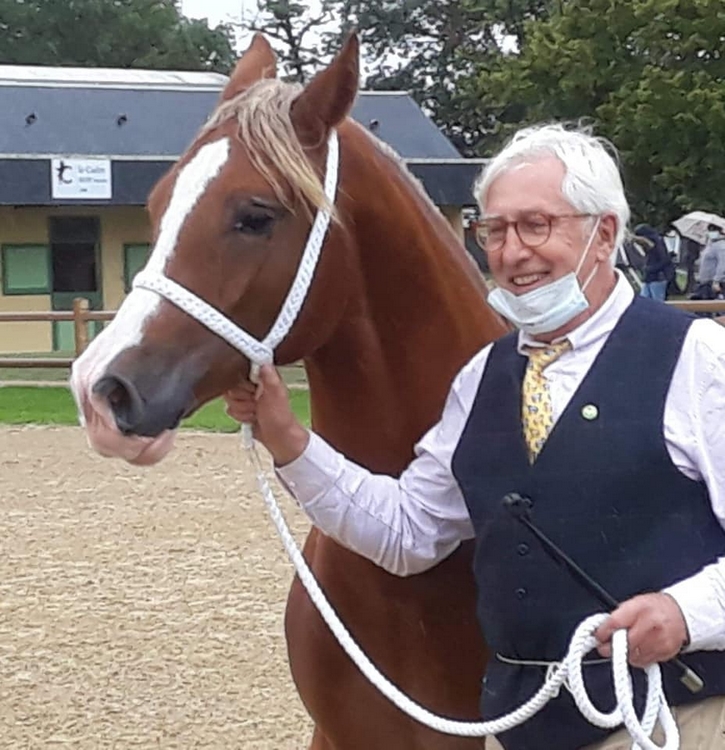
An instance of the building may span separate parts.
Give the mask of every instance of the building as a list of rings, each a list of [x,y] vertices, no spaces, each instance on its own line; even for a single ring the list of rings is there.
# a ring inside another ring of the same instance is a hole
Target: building
[[[134,70],[0,66],[0,311],[69,310],[75,297],[85,296],[93,309],[116,309],[129,289],[135,272],[144,264],[149,249],[150,229],[144,206],[151,187],[183,152],[216,104],[227,77],[214,73]],[[352,115],[400,154],[450,221],[461,231],[461,208],[471,203],[470,188],[481,163],[463,159],[406,92],[361,92]],[[0,352],[47,352],[74,348],[71,323],[0,324]]]

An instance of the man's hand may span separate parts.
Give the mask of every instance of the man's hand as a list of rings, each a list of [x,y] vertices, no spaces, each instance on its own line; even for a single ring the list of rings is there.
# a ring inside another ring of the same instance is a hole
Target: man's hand
[[[633,666],[643,668],[655,663],[667,661],[677,655],[688,641],[688,632],[686,623],[678,604],[670,595],[661,593],[651,593],[634,597],[621,604],[601,626],[596,630],[594,635],[601,644],[598,648],[599,653],[606,658],[611,657],[611,637],[615,630],[627,629],[629,663]]]
[[[235,420],[252,424],[254,437],[262,443],[272,455],[276,465],[281,466],[289,463],[299,457],[306,447],[309,440],[309,433],[299,422],[292,411],[286,388],[273,366],[265,365],[260,369],[258,386],[245,381],[222,396],[226,403],[226,411]]]

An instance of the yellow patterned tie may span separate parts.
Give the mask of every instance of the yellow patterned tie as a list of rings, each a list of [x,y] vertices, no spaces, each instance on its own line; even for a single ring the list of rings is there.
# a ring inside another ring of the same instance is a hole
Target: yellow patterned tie
[[[522,386],[522,417],[523,431],[528,450],[530,464],[533,463],[544,445],[553,426],[553,418],[551,400],[546,379],[543,374],[544,370],[567,350],[571,349],[571,344],[567,339],[557,343],[542,347],[526,347],[529,358]]]

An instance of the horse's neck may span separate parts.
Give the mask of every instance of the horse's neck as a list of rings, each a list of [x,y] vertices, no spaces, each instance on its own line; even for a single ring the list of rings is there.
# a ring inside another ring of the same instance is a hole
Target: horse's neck
[[[503,326],[486,305],[483,280],[440,212],[426,200],[408,175],[387,157],[383,158],[389,175],[380,175],[380,166],[361,161],[353,166],[360,184],[376,184],[376,205],[371,205],[371,196],[349,196],[349,208],[353,212],[359,276],[358,293],[329,343],[306,361],[311,392],[313,422],[315,429],[351,458],[377,471],[396,473],[410,461],[412,444],[438,419],[454,374],[481,346],[503,333]]]

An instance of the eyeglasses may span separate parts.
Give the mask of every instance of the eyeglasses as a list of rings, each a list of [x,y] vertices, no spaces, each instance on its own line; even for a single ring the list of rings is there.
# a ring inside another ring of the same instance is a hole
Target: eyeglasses
[[[499,217],[493,217],[478,221],[473,223],[475,238],[480,247],[488,252],[495,252],[502,248],[506,240],[509,226],[513,226],[519,239],[524,245],[533,248],[543,245],[550,238],[553,225],[563,219],[589,217],[593,214],[580,213],[559,214],[555,215],[538,212],[522,213],[516,220],[509,221]]]

